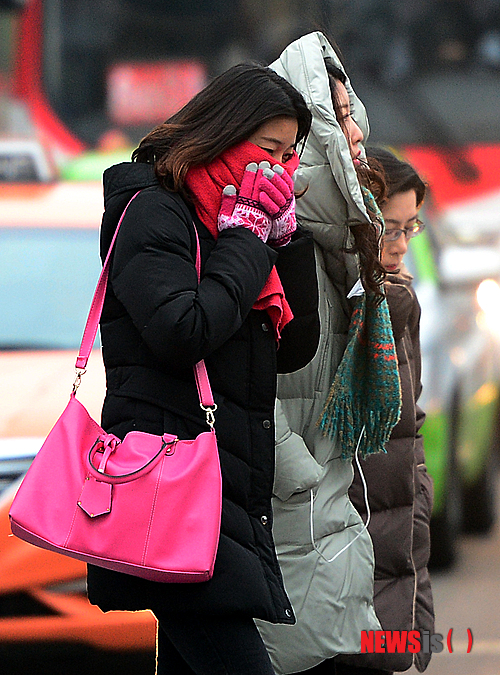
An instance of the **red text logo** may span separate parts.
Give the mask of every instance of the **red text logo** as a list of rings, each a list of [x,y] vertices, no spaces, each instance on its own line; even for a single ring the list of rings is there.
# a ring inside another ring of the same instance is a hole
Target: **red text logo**
[[[403,653],[407,652],[414,653],[438,653],[443,651],[444,647],[442,634],[436,633],[431,634],[429,631],[361,631],[361,653]],[[453,653],[452,642],[452,637],[453,629],[449,629],[446,641],[446,645],[450,653]],[[468,645],[467,654],[472,650],[473,639],[471,629],[467,629],[468,639]]]

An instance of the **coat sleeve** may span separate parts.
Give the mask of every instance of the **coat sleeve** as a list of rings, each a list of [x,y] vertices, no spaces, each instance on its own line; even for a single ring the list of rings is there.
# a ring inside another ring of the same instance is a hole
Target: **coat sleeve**
[[[416,415],[416,428],[415,451],[416,460],[419,465],[425,464],[425,459],[423,437],[421,433],[421,429],[425,421],[426,415],[418,404],[422,389],[421,376],[421,359],[420,336],[420,326],[421,308],[414,290],[412,286],[410,286],[413,302],[413,307],[409,319],[409,330],[413,353],[413,359],[412,363],[414,383],[414,391]]]
[[[323,472],[323,468],[314,458],[309,451],[302,437],[291,431],[279,399],[276,401],[275,414],[276,452],[275,475],[273,494],[284,502],[295,493],[311,489],[317,485]]]
[[[316,353],[319,343],[320,331],[318,287],[313,239],[299,231],[288,245],[280,249],[276,267],[280,277],[286,297],[294,316],[293,320],[284,327],[277,355],[278,373],[289,373],[294,372],[306,366],[312,359]]]
[[[180,205],[166,193],[144,191],[131,204],[125,216],[116,242],[111,274],[111,281],[114,293],[125,308],[144,341],[161,362],[192,365],[219,347],[240,328],[267,280],[277,256],[275,252],[251,232],[243,228],[225,230],[219,237],[204,265],[201,282],[198,284],[189,226]]]

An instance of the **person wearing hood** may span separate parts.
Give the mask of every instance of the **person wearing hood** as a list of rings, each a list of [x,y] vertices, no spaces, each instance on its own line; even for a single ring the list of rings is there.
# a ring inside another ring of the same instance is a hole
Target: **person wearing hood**
[[[121,439],[132,430],[161,435],[166,432],[190,440],[206,429],[205,414],[200,406],[192,367],[204,358],[216,405],[215,421],[222,476],[222,523],[213,577],[201,583],[159,583],[89,565],[87,579],[89,601],[104,610],[151,610],[158,620],[157,673],[208,675],[227,674],[273,675],[269,657],[253,621],[254,617],[277,623],[294,624],[293,609],[285,592],[273,542],[271,499],[274,470],[274,410],[276,394],[277,345],[292,316],[275,264],[279,248],[287,243],[295,228],[292,174],[299,163],[295,145],[307,135],[312,117],[300,93],[270,68],[241,64],[220,75],[171,118],[151,131],[134,151],[131,162],[113,166],[104,173],[105,208],[101,230],[101,255],[104,260],[119,220],[131,197],[138,193],[127,209],[116,241],[101,321],[101,337],[107,384],[101,426]],[[201,282],[196,274],[197,233],[201,252]]]
[[[385,274],[378,256],[383,221],[375,199],[386,190],[381,176],[366,164],[362,142],[369,132],[365,109],[356,96],[336,52],[322,33],[316,32],[302,37],[287,47],[272,67],[302,93],[313,116],[311,132],[299,150],[301,160],[296,175],[296,190],[303,193],[295,208],[300,231],[277,260],[280,277],[307,289],[305,276],[311,254],[315,265],[320,337],[315,356],[304,366],[294,370],[292,362],[278,377],[278,401],[276,409],[276,470],[273,502],[275,542],[287,592],[297,618],[294,626],[279,626],[261,621],[257,623],[278,675],[306,671],[339,654],[360,653],[362,631],[381,630],[373,605],[374,562],[372,544],[367,527],[347,495],[353,478],[353,460],[382,451],[400,414],[401,398],[395,350],[387,303],[381,287]],[[300,333],[301,324],[296,320],[286,329]],[[306,334],[310,327],[304,318],[302,328]]]

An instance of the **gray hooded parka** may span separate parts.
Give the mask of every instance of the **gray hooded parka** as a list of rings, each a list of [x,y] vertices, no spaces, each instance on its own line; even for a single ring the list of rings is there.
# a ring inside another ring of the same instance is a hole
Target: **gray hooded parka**
[[[291,44],[271,67],[296,87],[304,96],[313,114],[312,129],[302,153],[296,181],[297,189],[309,188],[297,202],[296,212],[300,226],[311,233],[314,240],[319,299],[320,339],[315,357],[302,369],[279,377],[276,415],[277,453],[273,504],[274,520],[273,532],[286,589],[298,620],[294,626],[280,627],[262,622],[258,624],[277,674],[303,671],[339,653],[359,653],[361,631],[381,630],[373,606],[373,553],[371,540],[361,518],[349,500],[348,492],[353,476],[352,463],[340,459],[341,449],[338,443],[323,435],[316,423],[323,409],[335,373],[344,351],[352,306],[347,296],[360,277],[356,256],[344,251],[353,244],[348,221],[366,222],[368,217],[346,139],[335,117],[324,59],[328,55],[338,67],[343,68],[332,47],[321,33],[311,33]],[[354,117],[366,137],[368,126],[364,108],[347,81],[346,85]]]

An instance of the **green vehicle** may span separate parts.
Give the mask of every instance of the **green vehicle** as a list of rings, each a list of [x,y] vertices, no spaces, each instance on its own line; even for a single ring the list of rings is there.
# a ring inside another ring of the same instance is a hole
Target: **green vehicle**
[[[460,532],[487,533],[495,521],[495,492],[498,434],[500,378],[500,339],[498,310],[500,306],[500,287],[497,282],[500,268],[500,255],[492,246],[447,244],[440,249],[436,229],[431,221],[422,236],[412,241],[406,260],[415,278],[415,287],[422,307],[421,332],[423,392],[419,403],[427,415],[422,429],[427,464],[434,481],[435,498],[431,530],[431,564],[436,568],[447,568],[455,561]]]

